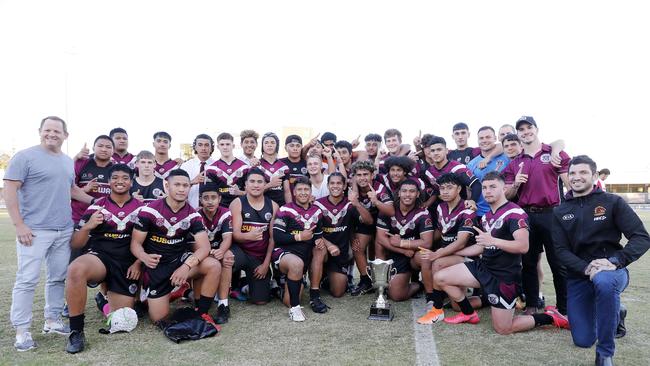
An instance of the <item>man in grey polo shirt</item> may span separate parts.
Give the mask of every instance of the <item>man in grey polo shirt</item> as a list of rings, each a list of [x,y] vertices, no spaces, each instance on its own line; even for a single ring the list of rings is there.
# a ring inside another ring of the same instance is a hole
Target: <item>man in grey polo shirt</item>
[[[71,197],[90,203],[92,198],[75,188],[73,161],[61,151],[62,144],[68,136],[66,123],[58,117],[47,117],[41,121],[39,130],[40,144],[18,152],[11,160],[4,177],[4,196],[9,214],[16,229],[16,248],[18,260],[16,279],[12,294],[11,321],[16,331],[16,341],[15,346],[18,351],[25,351],[36,347],[29,331],[32,321],[32,308],[35,289],[39,279],[41,264],[45,259],[47,269],[47,278],[45,286],[44,333],[69,334],[69,328],[59,319],[64,303],[64,287],[70,253],[69,243],[73,229],[70,203]]]

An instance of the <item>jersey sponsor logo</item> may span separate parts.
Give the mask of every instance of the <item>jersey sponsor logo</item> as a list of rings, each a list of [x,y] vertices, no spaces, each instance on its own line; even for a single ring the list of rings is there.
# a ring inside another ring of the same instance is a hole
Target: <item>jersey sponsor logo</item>
[[[250,213],[246,212],[244,215],[245,218],[250,218]]]
[[[543,154],[540,157],[541,162],[547,164],[551,161],[551,155],[547,153]]]
[[[156,235],[152,235],[149,240],[155,243],[163,244],[168,245],[172,245],[180,243],[184,241],[184,238],[170,239],[163,237],[158,236]]]
[[[564,221],[568,221],[573,219],[576,217],[572,214],[567,214],[562,217],[562,218]]]
[[[326,233],[331,233],[344,232],[347,230],[347,226],[343,226],[339,227],[324,227],[323,230]]]
[[[171,222],[169,223],[175,224],[177,222],[177,218],[175,217],[171,217],[169,221]]]
[[[118,217],[123,218],[125,214],[125,212],[121,211],[117,213]]]
[[[601,216],[605,215],[606,211],[606,209],[605,208],[601,206],[597,206],[594,210],[594,217]]]
[[[130,237],[130,234],[109,233],[104,233],[103,235],[105,238],[114,239],[122,239]]]
[[[594,217],[594,221],[602,221],[606,220],[607,216],[597,216],[599,217]]]
[[[87,173],[83,173],[81,177],[82,180],[91,180],[93,176],[93,174],[89,172]]]

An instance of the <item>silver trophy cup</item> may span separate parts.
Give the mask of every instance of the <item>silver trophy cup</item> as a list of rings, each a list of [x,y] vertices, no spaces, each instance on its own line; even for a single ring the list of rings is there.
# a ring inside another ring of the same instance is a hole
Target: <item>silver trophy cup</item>
[[[368,274],[372,281],[374,288],[378,289],[378,298],[371,306],[370,311],[369,320],[376,320],[391,321],[393,318],[393,313],[391,310],[391,306],[384,296],[384,289],[388,286],[390,279],[396,274],[397,269],[392,267],[393,260],[386,260],[377,259],[368,262]]]

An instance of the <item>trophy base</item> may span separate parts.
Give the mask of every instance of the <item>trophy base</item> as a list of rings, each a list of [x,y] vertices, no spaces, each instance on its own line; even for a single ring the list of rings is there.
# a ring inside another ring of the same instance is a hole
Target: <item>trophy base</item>
[[[376,304],[372,304],[370,310],[370,314],[368,320],[391,321],[392,321],[394,315],[391,309],[390,304],[386,304],[386,308],[377,308]]]

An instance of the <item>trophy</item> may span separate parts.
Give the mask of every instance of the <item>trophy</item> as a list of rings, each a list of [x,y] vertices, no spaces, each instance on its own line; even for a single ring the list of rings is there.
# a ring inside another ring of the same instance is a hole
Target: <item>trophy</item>
[[[392,268],[393,261],[392,259],[387,261],[379,259],[377,259],[368,262],[368,274],[372,281],[374,288],[378,289],[378,298],[371,306],[370,311],[369,320],[376,320],[391,321],[394,315],[391,311],[390,304],[384,297],[384,288],[386,288],[391,278],[396,274],[397,270],[396,268]]]

